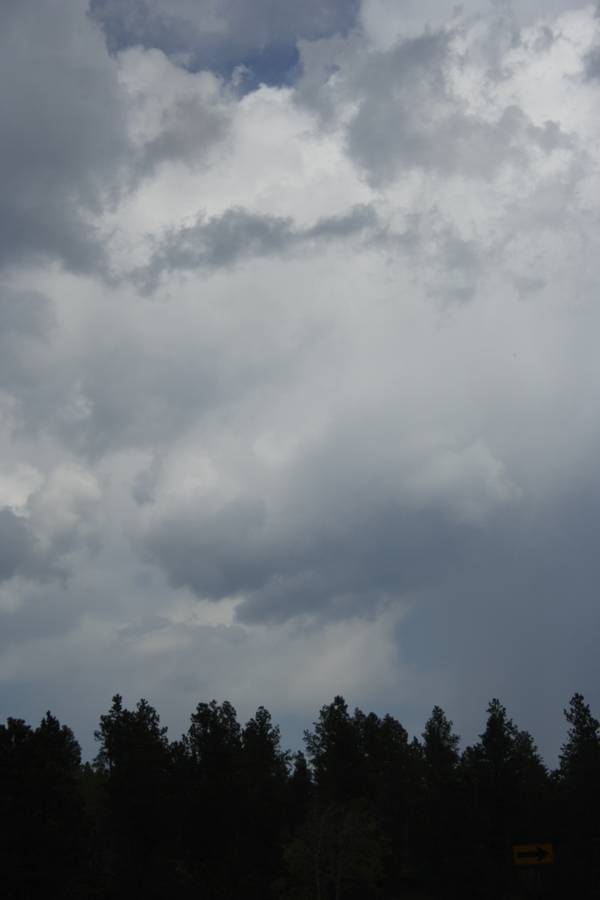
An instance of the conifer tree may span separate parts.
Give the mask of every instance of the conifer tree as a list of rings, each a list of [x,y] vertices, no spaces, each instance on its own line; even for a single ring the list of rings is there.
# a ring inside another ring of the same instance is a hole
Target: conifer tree
[[[72,731],[48,712],[35,730],[21,720],[8,718],[6,725],[0,726],[0,814],[4,823],[3,839],[0,843],[0,862],[2,873],[2,894],[8,898],[25,898],[50,894],[67,898],[78,896],[85,873],[85,841],[87,824],[79,788],[81,753]]]
[[[427,848],[422,865],[434,887],[443,887],[448,893],[460,877],[461,859],[464,852],[463,841],[458,824],[461,820],[460,807],[459,765],[460,759],[458,748],[459,738],[453,731],[453,725],[439,706],[435,706],[425,726],[422,736],[422,743],[424,778],[424,799],[421,846]]]
[[[479,878],[486,879],[490,897],[495,896],[504,889],[511,876],[511,846],[516,843],[537,840],[542,828],[546,828],[544,799],[547,785],[547,774],[531,735],[518,729],[499,700],[493,699],[488,706],[486,726],[477,744],[466,749],[461,761],[461,772],[465,789],[464,796],[468,813],[466,822],[468,839],[480,864]]]
[[[168,865],[174,839],[170,790],[171,759],[166,727],[161,727],[159,714],[145,699],[141,699],[133,710],[125,709],[120,695],[114,695],[109,713],[100,716],[100,727],[94,734],[100,746],[95,763],[96,769],[105,779],[108,816],[106,842],[115,861],[111,875],[112,881],[111,891],[117,897],[121,891],[125,896],[137,890],[151,897],[159,897],[170,888]]]
[[[561,806],[560,825],[565,860],[571,881],[582,894],[597,895],[600,890],[600,828],[598,814],[600,803],[600,725],[581,693],[575,693],[564,713],[569,726],[567,739],[560,752],[557,776]]]
[[[361,783],[363,775],[363,756],[361,749],[360,735],[355,718],[350,715],[347,704],[343,697],[337,695],[331,703],[322,707],[317,720],[314,724],[314,731],[305,730],[304,739],[307,751],[321,799],[330,802],[348,800],[361,795]]]
[[[244,847],[245,821],[242,769],[242,733],[235,708],[227,700],[220,704],[214,701],[199,703],[191,716],[189,728],[181,743],[187,758],[187,777],[183,783],[184,795],[179,797],[185,865],[188,878],[204,885],[206,895],[218,899],[238,896],[242,889],[246,852]]]
[[[559,772],[562,779],[569,782],[572,788],[584,787],[588,790],[594,781],[600,776],[600,722],[592,715],[589,705],[585,703],[583,695],[575,692],[569,703],[569,708],[564,710],[564,714],[569,725],[568,738],[561,750]]]
[[[279,726],[273,725],[270,713],[262,705],[243,728],[241,736],[241,749],[240,812],[243,836],[241,849],[244,855],[243,867],[246,872],[244,894],[250,900],[255,897],[262,900],[278,874],[279,854],[279,843],[285,820],[289,755],[281,749]]]

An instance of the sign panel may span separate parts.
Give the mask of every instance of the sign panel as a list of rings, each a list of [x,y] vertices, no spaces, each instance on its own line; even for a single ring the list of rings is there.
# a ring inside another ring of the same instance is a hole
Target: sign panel
[[[554,849],[552,843],[537,843],[533,844],[513,845],[513,862],[515,866],[529,866],[548,865],[554,863]]]

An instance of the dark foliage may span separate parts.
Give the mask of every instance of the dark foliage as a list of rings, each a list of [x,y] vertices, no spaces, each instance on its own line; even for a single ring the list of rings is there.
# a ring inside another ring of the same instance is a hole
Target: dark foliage
[[[100,746],[95,762],[82,764],[79,746],[71,730],[48,713],[36,729],[15,718],[0,727],[0,797],[4,839],[0,845],[4,898],[20,900],[49,895],[59,898],[208,898],[214,900],[388,900],[438,898],[600,897],[600,725],[579,693],[574,695],[565,713],[569,728],[557,771],[548,774],[530,734],[516,726],[499,700],[492,699],[479,741],[460,754],[459,739],[441,707],[435,706],[418,741],[393,716],[351,711],[340,695],[321,709],[312,729],[305,732],[305,752],[289,753],[281,748],[280,733],[264,706],[242,727],[230,702],[199,703],[181,740],[170,742],[157,712],[145,699],[129,710],[117,694],[95,733]],[[556,852],[554,865],[518,868],[513,865],[513,845],[552,843]]]

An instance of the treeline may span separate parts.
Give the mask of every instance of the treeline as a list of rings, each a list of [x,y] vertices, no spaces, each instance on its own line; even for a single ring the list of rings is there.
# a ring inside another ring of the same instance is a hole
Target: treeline
[[[263,707],[242,727],[230,702],[200,703],[191,716],[189,730],[180,740],[170,742],[155,709],[144,700],[128,710],[117,695],[95,734],[100,748],[94,763],[82,764],[80,748],[71,730],[48,713],[36,729],[15,718],[0,727],[0,772],[2,897],[23,900],[52,896],[59,898],[208,898],[212,900],[399,900],[403,897],[468,898],[600,896],[600,726],[580,694],[575,694],[565,712],[569,729],[556,772],[547,771],[530,734],[515,725],[498,699],[490,703],[480,740],[460,753],[458,737],[443,711],[435,706],[420,739],[412,738],[396,718],[349,710],[342,696],[322,708],[311,730],[305,732],[305,752],[290,753],[282,748],[279,730]],[[513,845],[553,843],[555,864],[529,868],[513,867]]]

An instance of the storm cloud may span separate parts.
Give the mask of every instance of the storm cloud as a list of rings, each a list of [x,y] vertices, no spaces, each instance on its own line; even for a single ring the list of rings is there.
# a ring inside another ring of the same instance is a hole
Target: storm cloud
[[[600,360],[597,350],[600,223],[597,210],[600,21],[594,8],[578,2],[504,4],[404,3],[381,0],[305,3],[53,2],[4,4],[0,13],[2,142],[0,216],[0,701],[3,714],[36,719],[49,707],[75,727],[89,753],[95,717],[117,690],[130,702],[147,695],[176,732],[198,700],[229,697],[244,715],[263,702],[295,740],[321,704],[340,692],[354,703],[397,714],[410,731],[419,731],[434,702],[444,705],[466,740],[474,739],[490,696],[500,696],[515,717],[530,727],[550,761],[561,745],[560,711],[575,689],[598,707],[598,483]]]
[[[0,46],[3,74],[0,90],[0,116],[11,127],[4,127],[0,155],[3,184],[0,202],[0,265],[23,262],[29,258],[58,256],[76,271],[98,268],[102,261],[102,249],[92,217],[114,197],[120,186],[120,169],[126,164],[127,146],[123,105],[119,101],[117,73],[106,57],[100,36],[88,23],[82,3],[68,4],[55,0],[42,6],[27,1],[4,3],[0,15]]]
[[[373,239],[377,238],[378,222],[375,210],[367,206],[356,206],[345,215],[320,218],[314,225],[303,229],[295,228],[292,219],[253,213],[237,208],[227,210],[221,215],[205,219],[201,217],[192,225],[169,231],[153,246],[151,260],[147,266],[132,273],[133,279],[149,289],[155,288],[162,273],[185,272],[218,268],[231,265],[245,258],[268,257],[298,250],[311,244],[349,238],[354,235],[366,234]]]

